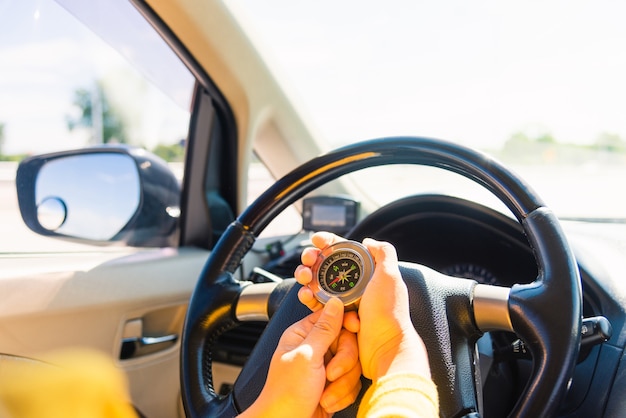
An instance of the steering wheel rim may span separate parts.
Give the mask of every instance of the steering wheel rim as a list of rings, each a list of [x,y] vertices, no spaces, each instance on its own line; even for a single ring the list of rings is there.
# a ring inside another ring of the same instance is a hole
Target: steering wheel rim
[[[537,260],[539,275],[533,283],[505,288],[483,285],[463,279],[450,279],[451,285],[443,290],[438,282],[448,282],[427,269],[404,265],[401,270],[410,290],[415,287],[418,295],[439,294],[436,304],[453,305],[441,307],[430,323],[434,325],[455,316],[456,325],[435,333],[435,345],[426,341],[435,380],[439,388],[443,372],[447,390],[439,390],[443,416],[458,416],[478,411],[470,354],[465,352],[482,332],[494,329],[513,330],[526,342],[533,355],[533,371],[528,386],[510,416],[545,416],[554,412],[562,397],[574,367],[580,341],[581,306],[582,294],[577,265],[557,219],[528,185],[512,172],[486,155],[451,142],[419,137],[398,137],[373,140],[351,145],[314,159],[296,169],[277,182],[246,209],[221,237],[208,260],[190,300],[181,346],[181,381],[184,406],[188,416],[233,416],[251,404],[262,388],[271,356],[282,330],[308,313],[297,301],[297,288],[291,280],[270,291],[235,279],[234,273],[258,236],[274,217],[295,201],[316,188],[342,175],[368,167],[392,164],[414,164],[438,167],[460,174],[484,186],[500,199],[516,217],[524,229]],[[290,308],[278,309],[258,345],[264,345],[265,354],[257,346],[235,385],[235,392],[225,397],[217,396],[212,386],[211,365],[211,346],[216,337],[243,319],[270,317],[281,304]],[[250,391],[238,390],[241,383],[254,388]],[[437,362],[438,353],[452,361]],[[462,373],[445,372],[451,365]],[[556,300],[562,308],[556,312],[552,308]],[[461,337],[453,335],[461,330]]]

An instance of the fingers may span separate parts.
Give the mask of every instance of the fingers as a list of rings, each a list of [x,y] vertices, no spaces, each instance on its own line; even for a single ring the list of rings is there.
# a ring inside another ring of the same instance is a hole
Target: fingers
[[[312,279],[312,273],[311,268],[315,263],[322,249],[336,242],[342,241],[344,239],[332,233],[324,232],[316,232],[311,238],[312,242],[315,247],[309,247],[304,249],[301,256],[302,264],[297,267],[294,273],[297,282],[303,286],[298,293],[298,297],[301,303],[314,312],[322,308],[324,305],[317,300],[308,286]],[[349,329],[354,329],[354,320],[348,323]]]
[[[320,404],[327,413],[333,413],[343,409],[354,402],[359,393],[361,386],[361,366],[359,361],[357,339],[357,335],[344,329],[340,333],[336,343],[331,349],[335,352],[326,366],[326,377],[329,382],[326,387],[320,399]]]
[[[344,307],[342,302],[336,298],[331,298],[324,307],[321,313],[313,325],[311,330],[305,339],[304,343],[310,345],[316,353],[326,353],[331,345],[339,335],[342,328]]]
[[[311,240],[314,246],[318,248],[318,249],[322,249],[337,242],[345,241],[345,239],[334,234],[329,232],[317,232],[312,235]]]
[[[343,322],[343,327],[347,330],[355,334],[359,332],[360,328],[360,320],[356,311],[348,311],[350,312],[345,312]]]
[[[357,338],[356,334],[345,328],[346,324],[356,323],[358,330],[358,318],[355,312],[347,312],[344,316],[344,329],[341,330],[335,344],[330,347],[335,352],[326,367],[326,377],[329,382],[324,390],[320,399],[320,404],[327,413],[331,414],[343,409],[352,404],[356,400],[361,388],[361,366],[359,361],[358,352]],[[339,302],[337,299],[333,298],[330,302]]]
[[[315,262],[321,250],[337,242],[346,240],[332,233],[326,232],[317,232],[311,236],[311,240],[314,246],[315,247],[309,247],[303,250],[301,257],[302,265],[311,267]]]
[[[312,311],[315,312],[323,308],[324,305],[316,299],[312,292],[310,288],[305,286],[298,290],[298,297],[301,303],[306,306]]]
[[[294,273],[297,282],[304,286],[298,291],[298,297],[301,303],[306,306],[312,311],[314,312],[322,308],[323,306],[315,297],[312,291],[308,286],[312,278],[312,274],[311,269],[307,266],[303,265],[299,265],[296,269]]]
[[[314,265],[321,251],[321,249],[313,247],[307,247],[302,251],[301,258],[302,265],[298,267],[304,267],[309,268]]]
[[[332,233],[326,232],[317,232],[311,236],[311,241],[315,247],[309,247],[304,249],[301,256],[301,260],[303,265],[310,266],[314,264],[321,250],[337,242],[344,241],[346,240]]]
[[[408,305],[408,300],[405,302],[408,297],[407,289],[400,272],[398,262],[398,258],[395,247],[389,243],[366,238],[363,243],[371,254],[375,262],[375,270],[370,283],[366,289],[364,297],[372,298],[372,292],[375,293],[382,288],[386,288],[390,292],[393,288],[393,293],[387,293],[388,303],[395,305],[403,306]],[[389,311],[383,307],[384,304],[379,306],[385,312]],[[382,302],[382,300],[376,295],[377,301]]]
[[[375,240],[370,238],[365,238],[363,243],[371,254],[374,259],[377,268],[383,268],[386,270],[397,269],[398,257],[394,246],[389,243]]]
[[[357,337],[355,334],[344,329],[340,333],[337,341],[335,353],[326,367],[326,378],[331,382],[336,380],[359,364]]]
[[[354,367],[334,381],[329,383],[324,390],[320,399],[320,404],[327,413],[331,414],[345,408],[354,403],[361,389],[361,368],[358,362]]]
[[[306,265],[299,265],[294,272],[294,277],[296,278],[297,282],[303,285],[306,285],[311,282],[312,278],[312,272],[310,267]]]
[[[386,285],[390,285],[389,281],[394,282],[394,287],[399,285],[404,287],[398,265],[398,259],[395,247],[391,243],[378,241],[368,238],[366,238],[363,243],[371,254],[374,259],[375,265],[375,270],[372,278],[372,282],[383,283]]]

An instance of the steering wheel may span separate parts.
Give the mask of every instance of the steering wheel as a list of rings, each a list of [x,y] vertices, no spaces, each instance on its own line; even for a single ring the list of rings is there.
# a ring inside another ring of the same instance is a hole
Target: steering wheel
[[[538,276],[531,284],[516,284],[510,288],[479,284],[472,280],[449,277],[417,264],[401,263],[400,270],[408,288],[412,321],[427,347],[433,378],[438,388],[441,417],[478,417],[481,399],[476,360],[475,342],[485,331],[502,330],[515,332],[526,344],[532,354],[533,364],[529,382],[510,415],[516,417],[537,417],[553,415],[564,395],[577,358],[580,342],[582,292],[577,264],[556,218],[529,186],[513,173],[486,155],[453,143],[425,138],[400,137],[373,140],[351,145],[309,161],[279,180],[250,206],[232,223],[213,249],[191,297],[183,332],[181,351],[181,378],[183,402],[188,417],[233,417],[251,405],[258,396],[265,382],[271,357],[284,330],[310,312],[297,299],[298,284],[292,279],[276,284],[254,284],[237,280],[234,273],[260,233],[278,213],[309,192],[335,178],[368,167],[392,164],[419,164],[442,168],[462,175],[486,187],[510,209],[522,226],[534,252],[538,267]],[[228,396],[218,396],[213,388],[211,367],[212,347],[219,335],[243,321],[271,319]],[[354,416],[359,400],[354,405],[336,416]]]

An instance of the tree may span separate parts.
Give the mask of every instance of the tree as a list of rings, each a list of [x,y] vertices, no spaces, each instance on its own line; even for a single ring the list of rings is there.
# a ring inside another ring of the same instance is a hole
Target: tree
[[[618,135],[613,133],[603,132],[597,139],[595,143],[595,148],[611,152],[620,152],[626,150],[626,142]]]
[[[528,135],[522,132],[517,132],[512,134],[510,138],[505,142],[504,147],[505,152],[513,155],[523,151],[528,148],[532,141],[528,136]]]
[[[548,144],[557,144],[556,140],[551,134],[547,133],[543,133],[535,138],[535,141],[539,143]]]
[[[89,89],[85,88],[80,88],[75,91],[74,96],[73,104],[79,111],[78,117],[66,116],[67,126],[70,131],[80,127],[91,129],[92,133],[91,141],[96,144],[105,143],[127,143],[126,128],[123,120],[115,108],[114,109],[101,82],[96,82],[93,88]]]
[[[177,143],[169,145],[160,144],[155,147],[152,152],[156,155],[160,157],[164,160],[170,162],[180,162],[184,160],[184,156],[185,150],[181,140],[181,143]]]

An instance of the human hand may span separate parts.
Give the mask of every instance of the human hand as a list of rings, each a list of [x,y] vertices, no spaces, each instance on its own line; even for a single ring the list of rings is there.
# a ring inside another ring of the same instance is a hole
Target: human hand
[[[325,308],[311,314],[285,330],[279,342],[271,362],[266,383],[258,399],[242,416],[290,417],[294,416],[313,417],[329,417],[335,412],[345,408],[354,402],[361,388],[361,369],[358,357],[356,335],[342,327],[343,305],[338,299],[334,298],[327,303]]]
[[[407,288],[401,277],[395,249],[391,244],[366,238],[363,242],[375,261],[374,273],[362,296],[358,311],[358,317],[344,319],[352,329],[358,329],[359,356],[364,376],[374,380],[386,374],[397,372],[414,372],[430,377],[427,354],[422,341],[411,323]],[[322,305],[314,296],[308,285],[312,279],[311,267],[322,249],[344,239],[330,233],[320,232],[311,236],[314,247],[303,250],[302,263],[296,270],[295,275],[297,281],[303,285],[298,294],[300,301],[314,311],[320,309]]]
[[[311,268],[315,263],[322,249],[341,241],[346,240],[332,233],[322,232],[314,233],[311,239],[314,247],[309,247],[304,249],[301,257],[302,264],[296,268],[294,275],[298,283],[303,285],[298,292],[298,297],[301,302],[314,312],[322,309],[324,305],[314,296],[314,293],[309,286],[312,280],[312,272]],[[349,311],[344,313],[343,327],[354,333],[359,332],[359,320],[356,311]]]

